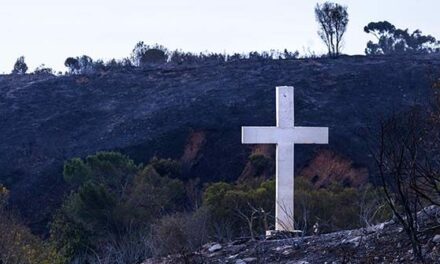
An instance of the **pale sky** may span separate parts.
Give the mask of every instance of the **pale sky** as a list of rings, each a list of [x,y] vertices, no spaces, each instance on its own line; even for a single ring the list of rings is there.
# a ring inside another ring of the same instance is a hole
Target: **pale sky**
[[[24,55],[31,72],[42,63],[57,70],[65,70],[63,63],[68,56],[88,55],[95,59],[123,58],[128,56],[136,42],[142,40],[148,44],[159,43],[171,49],[181,49],[185,51],[239,52],[258,51],[277,49],[297,50],[302,53],[309,49],[321,54],[326,50],[317,35],[317,26],[314,16],[314,5],[321,0],[168,0],[0,0],[0,72],[10,72],[17,57]],[[344,52],[350,54],[363,54],[366,43],[372,37],[363,32],[363,27],[371,21],[387,20],[400,28],[419,29],[440,39],[440,0],[336,0],[335,2],[348,6],[350,21],[346,35]]]

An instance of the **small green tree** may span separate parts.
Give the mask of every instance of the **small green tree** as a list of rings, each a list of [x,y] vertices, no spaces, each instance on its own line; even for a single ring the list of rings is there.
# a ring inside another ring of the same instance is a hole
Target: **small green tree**
[[[146,45],[143,41],[139,41],[135,46],[132,52],[131,57],[133,64],[137,66],[141,66],[158,65],[166,63],[168,59],[168,50],[164,47],[157,44],[152,46]]]
[[[65,60],[64,65],[68,68],[70,73],[73,74],[92,74],[101,69],[105,66],[102,60],[92,61],[94,60],[90,57],[86,55],[81,55],[83,56],[75,57],[69,57]]]
[[[25,62],[25,58],[26,57],[22,56],[18,58],[15,63],[12,72],[12,74],[25,74],[27,72],[28,68],[27,64]]]
[[[369,41],[365,50],[366,55],[382,55],[412,53],[423,53],[421,54],[436,52],[440,51],[440,44],[432,35],[423,35],[419,29],[411,33],[407,29],[403,30],[395,27],[394,25],[387,21],[380,21],[378,22],[372,22],[363,28],[365,32],[373,35],[377,40],[377,42]]]
[[[79,62],[77,58],[69,57],[65,60],[64,64],[69,70],[70,73],[74,74],[79,72],[80,68]]]
[[[41,64],[41,65],[37,67],[34,71],[34,74],[41,75],[53,75],[55,73],[51,68],[47,67],[43,64]]]

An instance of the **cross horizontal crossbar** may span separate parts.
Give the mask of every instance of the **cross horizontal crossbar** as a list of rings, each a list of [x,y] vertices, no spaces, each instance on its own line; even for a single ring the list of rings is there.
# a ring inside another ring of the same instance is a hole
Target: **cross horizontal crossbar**
[[[328,144],[328,136],[329,132],[328,127],[303,127],[300,126],[296,127],[287,128],[273,127],[242,127],[242,143],[247,144],[280,144],[284,143],[305,144]]]

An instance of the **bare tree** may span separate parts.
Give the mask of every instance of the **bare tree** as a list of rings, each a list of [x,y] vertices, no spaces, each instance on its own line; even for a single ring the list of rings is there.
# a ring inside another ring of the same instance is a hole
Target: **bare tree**
[[[360,191],[359,204],[359,216],[360,224],[365,227],[370,227],[377,224],[378,219],[382,218],[378,216],[388,212],[387,211],[388,205],[386,200],[384,197],[383,193],[369,185],[368,185],[363,188],[358,191]]]
[[[335,57],[339,55],[341,50],[343,37],[349,20],[348,17],[347,6],[342,6],[336,3],[326,2],[323,4],[317,4],[315,8],[315,15],[316,19],[319,24],[318,34],[323,41],[327,45],[329,55]]]
[[[439,141],[438,133],[440,126],[437,122],[439,114],[435,112],[423,113],[417,110],[413,110],[400,116],[394,116],[387,121],[381,123],[378,142],[379,148],[375,155],[380,179],[386,199],[396,219],[402,226],[411,242],[414,254],[417,259],[423,262],[423,258],[419,236],[419,217],[418,213],[423,207],[434,204],[439,205],[440,197],[439,184],[440,178],[438,145]]]
[[[185,188],[187,195],[188,200],[192,209],[196,210],[201,206],[202,196],[202,191],[200,187],[200,178],[196,178],[194,179],[189,179],[185,185]]]
[[[240,208],[236,208],[235,211],[237,215],[245,221],[246,221],[248,228],[250,234],[251,240],[255,240],[254,229],[254,223],[258,218],[259,211],[252,206],[248,203],[250,210],[249,214],[248,214],[244,212]]]

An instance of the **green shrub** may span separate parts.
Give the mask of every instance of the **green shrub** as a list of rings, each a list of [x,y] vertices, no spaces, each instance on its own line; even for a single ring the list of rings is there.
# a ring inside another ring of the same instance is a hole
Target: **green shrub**
[[[67,162],[64,167],[64,178],[75,190],[67,197],[62,206],[55,216],[51,226],[51,238],[59,251],[70,260],[83,261],[97,254],[101,256],[110,246],[114,249],[123,247],[112,241],[122,241],[125,237],[130,237],[146,229],[157,219],[166,214],[182,210],[185,200],[185,189],[183,183],[179,180],[160,175],[151,164],[145,167],[136,165],[131,159],[119,153],[111,152],[101,152],[83,159],[73,159]]]
[[[131,59],[134,65],[143,67],[141,66],[159,65],[167,62],[168,58],[168,50],[164,47],[157,44],[152,46],[146,45],[143,41],[139,41],[135,46],[133,50],[132,49]]]
[[[249,156],[249,160],[251,164],[255,171],[255,175],[259,175],[264,172],[264,171],[273,167],[273,163],[272,159],[262,154],[253,154]]]
[[[203,201],[203,205],[208,208],[211,218],[211,226],[215,229],[221,227],[224,231],[217,230],[216,236],[223,240],[229,236],[251,235],[252,237],[258,233],[262,234],[269,226],[273,221],[267,219],[267,216],[273,214],[275,201],[275,189],[273,180],[261,183],[257,188],[252,188],[244,184],[239,184],[235,185],[222,182],[212,184],[205,191]],[[227,231],[233,234],[226,234]]]
[[[62,208],[55,213],[54,218],[50,225],[50,240],[59,254],[66,258],[70,262],[83,256],[87,256],[94,247],[92,240],[93,236],[82,224],[76,221],[73,217],[69,215],[69,211],[65,207],[68,205],[64,204]]]
[[[65,163],[63,175],[66,182],[76,186],[83,184],[89,181],[91,182],[103,184],[111,190],[123,190],[122,186],[126,186],[132,179],[136,173],[140,170],[141,166],[136,165],[133,161],[126,156],[116,152],[98,152],[97,154],[88,156],[86,159],[82,160],[78,158],[71,159]]]
[[[180,177],[182,173],[181,166],[179,162],[171,159],[160,159],[156,157],[154,157],[150,162],[149,164],[162,176],[166,176],[172,178],[180,178]]]
[[[208,212],[205,208],[201,208],[193,213],[179,213],[163,217],[153,227],[152,245],[154,255],[162,256],[164,255],[181,253],[182,254],[188,254],[198,249],[208,241]]]
[[[64,258],[61,257],[52,246],[31,233],[29,229],[19,221],[17,217],[5,208],[9,192],[7,189],[0,184],[0,263],[6,263],[32,264],[36,263],[41,264],[56,264],[64,262]]]
[[[341,183],[332,183],[326,188],[315,189],[311,182],[301,177],[295,178],[295,217],[297,228],[310,233],[314,224],[318,223],[320,227],[320,232],[328,232],[346,229],[358,228],[366,225],[378,223],[391,217],[390,213],[383,200],[379,190],[368,185],[359,189],[343,187]],[[374,209],[368,211],[365,208]]]
[[[295,180],[294,206],[294,214],[296,228],[311,234],[314,223],[319,223],[319,232],[329,232],[344,229],[356,228],[377,223],[389,219],[391,215],[378,189],[368,185],[358,189],[345,187],[338,183],[333,182],[325,188],[317,189],[309,180],[298,176]],[[275,188],[275,182],[272,180],[262,181],[258,187],[253,188],[246,184],[232,184],[221,182],[210,185],[204,192],[203,204],[208,208],[211,216],[211,224],[212,228],[223,227],[223,231],[213,234],[225,240],[228,229],[232,233],[232,237],[244,235],[262,235],[266,229],[272,229],[274,224]]]

